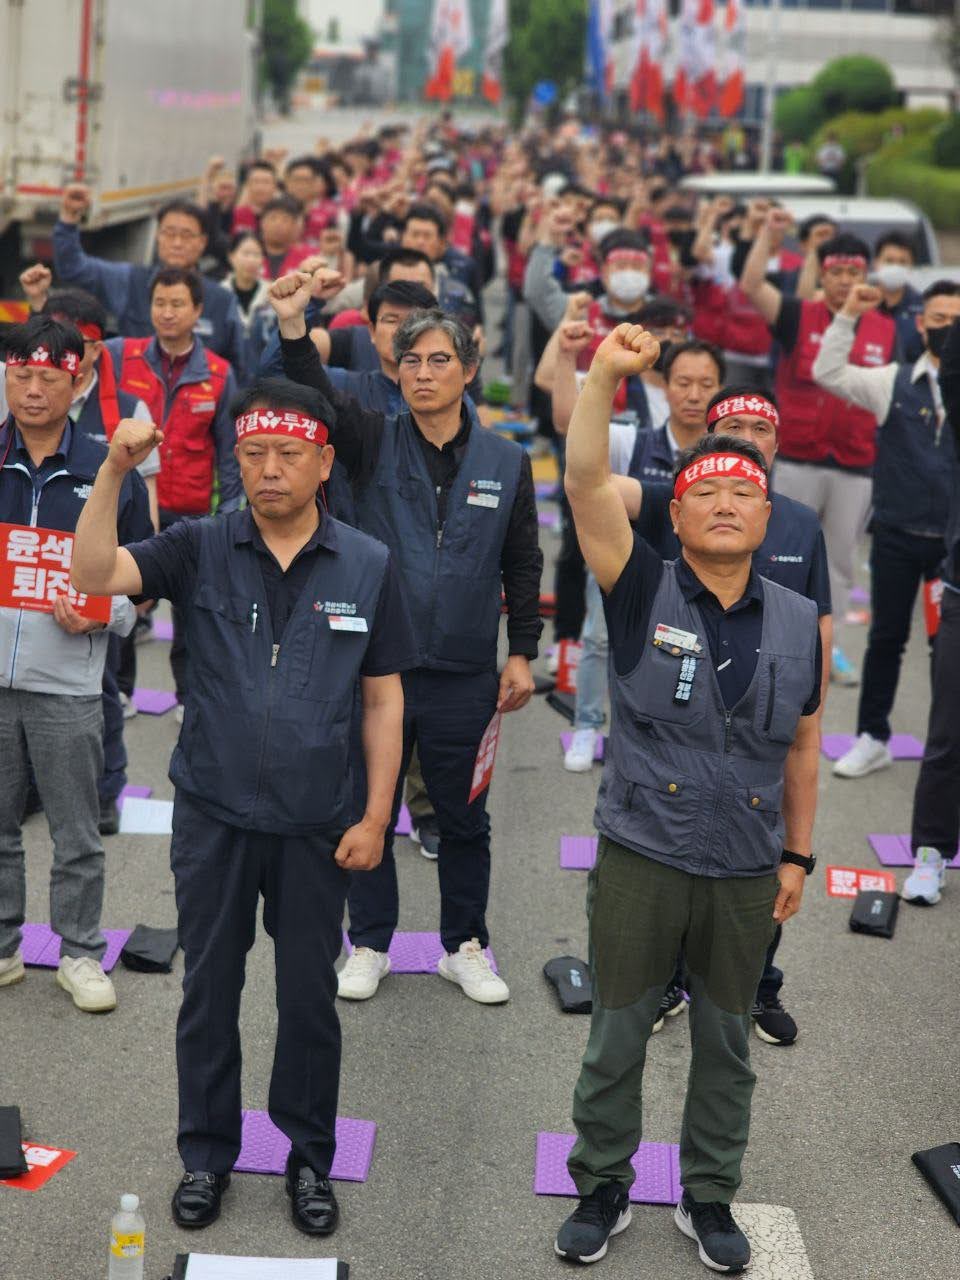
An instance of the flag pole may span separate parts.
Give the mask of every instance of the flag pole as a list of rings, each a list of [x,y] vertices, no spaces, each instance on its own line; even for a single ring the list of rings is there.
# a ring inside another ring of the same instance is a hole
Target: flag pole
[[[770,0],[766,46],[767,60],[760,158],[760,171],[770,172],[772,160],[773,136],[773,127],[778,71],[778,54],[781,8],[781,0]]]

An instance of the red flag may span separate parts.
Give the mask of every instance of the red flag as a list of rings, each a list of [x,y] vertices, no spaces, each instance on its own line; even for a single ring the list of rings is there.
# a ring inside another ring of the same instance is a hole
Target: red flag
[[[737,114],[743,106],[745,93],[746,34],[744,12],[739,0],[727,0],[725,24],[725,52],[723,77],[718,100],[718,109],[721,114],[729,117]]]
[[[667,33],[666,0],[637,0],[634,23],[635,47],[634,67],[630,85],[630,106],[633,111],[646,110],[662,123],[664,119],[663,84],[663,71],[662,62]]]
[[[716,102],[715,33],[713,0],[683,0],[679,24],[679,60],[673,87],[674,100],[681,111],[693,113],[701,117],[708,116]]]

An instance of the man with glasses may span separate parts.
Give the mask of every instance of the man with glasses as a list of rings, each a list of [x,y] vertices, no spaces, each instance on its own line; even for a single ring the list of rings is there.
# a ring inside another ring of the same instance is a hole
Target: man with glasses
[[[196,268],[208,244],[207,222],[202,208],[182,198],[170,201],[159,211],[156,244],[157,263],[150,265],[111,261],[86,254],[81,244],[79,224],[91,203],[90,188],[75,182],[64,189],[58,221],[53,232],[55,270],[60,281],[86,289],[98,298],[116,318],[118,332],[127,337],[151,336],[151,285],[157,271],[165,267]],[[196,334],[211,351],[229,361],[239,381],[245,378],[244,348],[245,337],[235,295],[205,277],[202,281],[202,307],[196,323]]]
[[[538,610],[541,558],[531,464],[521,447],[481,428],[465,389],[477,370],[479,350],[464,326],[438,309],[412,310],[395,332],[393,346],[405,408],[394,416],[363,408],[333,386],[307,333],[304,317],[314,279],[299,271],[271,285],[271,301],[278,314],[285,373],[289,378],[318,388],[337,410],[331,440],[354,485],[359,528],[386,543],[401,571],[418,647],[418,667],[404,674],[404,777],[415,744],[440,833],[438,866],[441,903],[439,973],[479,1003],[497,1004],[509,999],[509,988],[489,964],[486,916],[490,869],[490,831],[485,789],[470,801],[478,748],[495,711],[510,712],[527,704],[534,689],[529,662],[536,657],[541,624]],[[352,999],[370,999],[391,967],[388,952],[400,908],[392,839],[402,794],[398,787],[381,865],[353,883],[349,892],[351,954],[339,977],[339,995]],[[509,655],[498,680],[496,662],[502,594],[506,602]]]

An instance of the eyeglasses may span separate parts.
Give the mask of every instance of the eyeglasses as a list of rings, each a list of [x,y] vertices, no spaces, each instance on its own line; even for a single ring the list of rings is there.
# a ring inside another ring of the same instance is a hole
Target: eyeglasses
[[[178,229],[166,228],[162,227],[158,229],[158,237],[169,241],[190,242],[202,238],[201,232]]]
[[[426,363],[432,368],[440,370],[446,369],[454,358],[450,353],[432,353],[426,357]],[[406,353],[399,358],[398,364],[402,367],[409,370],[415,370],[420,368],[422,361],[421,356],[411,353]]]

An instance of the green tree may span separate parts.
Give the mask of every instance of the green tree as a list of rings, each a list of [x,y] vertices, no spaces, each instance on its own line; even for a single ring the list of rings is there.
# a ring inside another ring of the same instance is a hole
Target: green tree
[[[517,114],[521,113],[534,85],[542,80],[550,80],[557,84],[560,96],[583,80],[586,16],[586,7],[582,0],[512,0],[510,7],[510,41],[505,52],[505,81]]]
[[[299,70],[309,61],[313,48],[313,32],[297,11],[296,0],[264,0],[261,51],[261,75],[272,91],[279,108],[283,114],[290,114],[290,92]]]
[[[877,112],[897,105],[899,97],[893,76],[887,64],[877,59],[863,55],[853,55],[834,59],[827,63],[813,79],[811,86],[818,97],[827,118],[849,111]]]

